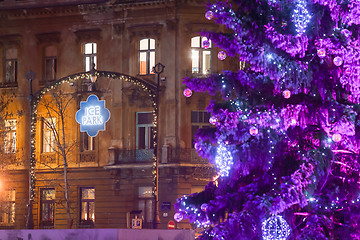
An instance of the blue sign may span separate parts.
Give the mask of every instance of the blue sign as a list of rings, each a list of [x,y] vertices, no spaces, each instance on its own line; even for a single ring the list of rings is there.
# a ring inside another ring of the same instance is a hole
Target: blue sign
[[[96,95],[90,95],[87,100],[80,103],[80,108],[76,114],[76,120],[80,125],[80,132],[86,132],[91,137],[95,137],[99,131],[105,130],[105,124],[110,118],[110,112],[105,106],[105,100],[99,100]]]

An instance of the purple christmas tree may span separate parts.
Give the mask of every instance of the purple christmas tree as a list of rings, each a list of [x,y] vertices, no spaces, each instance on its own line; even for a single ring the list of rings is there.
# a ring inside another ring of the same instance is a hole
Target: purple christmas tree
[[[175,216],[176,220],[187,219],[198,227],[205,228],[199,239],[267,239],[271,240],[288,239],[360,239],[360,181],[359,176],[360,122],[359,118],[360,86],[360,0],[238,0],[231,3],[223,1],[209,4],[205,17],[228,28],[226,32],[203,32],[204,36],[221,49],[219,59],[234,57],[245,63],[245,67],[237,72],[225,71],[221,74],[213,74],[203,78],[186,78],[184,82],[190,90],[223,96],[221,101],[212,101],[208,109],[213,127],[199,130],[195,147],[199,154],[215,165],[219,176],[217,180],[209,183],[203,192],[180,198],[176,204],[177,212]]]

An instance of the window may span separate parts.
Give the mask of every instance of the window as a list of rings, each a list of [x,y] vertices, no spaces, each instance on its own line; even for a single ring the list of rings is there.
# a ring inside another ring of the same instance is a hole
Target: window
[[[154,128],[153,127],[153,112],[137,112],[136,115],[136,144],[137,149],[153,149],[154,144],[153,133]]]
[[[152,187],[150,186],[140,186],[138,189],[138,209],[142,211],[142,217],[144,221],[143,227],[151,227],[151,224],[153,220],[153,200]]]
[[[2,196],[3,196],[3,201],[0,206],[0,224],[14,224],[15,220],[15,190],[13,189],[11,190],[5,190]]]
[[[191,39],[191,49],[192,69],[192,73],[203,74],[207,74],[211,72],[211,41],[206,38],[206,37],[197,36],[192,38]],[[204,41],[208,41],[209,43],[208,48],[204,47]]]
[[[56,129],[56,119],[54,118],[43,118],[42,125],[42,151],[43,153],[47,153],[54,152],[55,147],[56,145],[56,141],[54,132]]]
[[[95,188],[91,187],[85,187],[80,189],[81,197],[81,206],[80,219],[81,224],[87,225],[91,225],[94,224],[95,218]]]
[[[4,152],[7,153],[15,153],[16,151],[16,120],[14,119],[8,119],[10,120],[5,120],[5,131],[4,148]]]
[[[94,137],[90,137],[87,133],[88,132],[80,132],[80,150],[81,152],[88,151],[94,151],[95,149],[95,139]]]
[[[55,46],[48,46],[45,48],[44,59],[44,68],[43,77],[45,81],[51,81],[56,79],[57,63],[57,50]]]
[[[40,190],[40,224],[43,226],[53,226],[54,224],[55,201],[55,189],[53,188],[44,188]]]
[[[209,119],[211,114],[206,111],[192,111],[191,114],[192,133],[192,147],[194,147],[195,135],[198,129],[201,129],[199,128],[210,126]]]
[[[153,69],[155,65],[155,40],[153,39],[143,39],[139,41],[139,75],[141,75],[154,74]]]
[[[96,57],[97,51],[97,44],[95,43],[86,43],[82,45],[83,63],[84,71],[90,71],[94,65],[95,69],[97,65],[97,55]]]
[[[17,58],[18,56],[17,49],[13,48],[6,50],[5,69],[5,82],[6,84],[17,83],[17,67],[18,69],[17,63],[18,65]]]

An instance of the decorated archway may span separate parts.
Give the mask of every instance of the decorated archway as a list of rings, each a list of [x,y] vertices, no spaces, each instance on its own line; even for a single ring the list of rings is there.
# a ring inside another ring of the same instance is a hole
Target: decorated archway
[[[158,176],[156,172],[158,163],[157,158],[158,130],[157,132],[158,124],[158,96],[159,85],[147,81],[136,77],[121,73],[106,71],[100,71],[93,69],[91,71],[78,73],[67,76],[51,82],[32,95],[32,91],[31,90],[30,105],[30,141],[29,184],[29,200],[28,207],[27,228],[33,228],[32,207],[35,195],[34,191],[36,182],[35,174],[36,160],[36,127],[38,115],[38,106],[40,101],[45,94],[51,90],[55,89],[65,83],[74,83],[79,80],[95,78],[101,78],[101,77],[133,83],[148,94],[152,101],[153,113],[154,137],[153,172],[153,192],[154,198],[158,193],[157,184],[156,184]]]

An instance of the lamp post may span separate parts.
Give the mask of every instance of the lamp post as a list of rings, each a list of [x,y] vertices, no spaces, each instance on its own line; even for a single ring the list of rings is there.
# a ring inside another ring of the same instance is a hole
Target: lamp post
[[[163,73],[165,67],[162,63],[157,63],[153,68],[153,72],[158,75],[157,76],[157,81],[156,96],[155,101],[156,99],[156,105],[155,112],[157,121],[156,130],[155,140],[156,144],[154,148],[154,153],[156,157],[156,161],[155,166],[156,170],[155,183],[155,191],[153,191],[155,201],[154,206],[154,210],[153,229],[157,229],[160,223],[159,210],[159,135],[159,103],[160,81],[160,74]]]
[[[32,229],[34,228],[33,219],[32,209],[33,201],[33,191],[34,193],[33,185],[34,181],[33,176],[34,167],[32,156],[32,152],[31,150],[33,146],[32,147],[31,125],[33,114],[33,96],[32,85],[33,79],[34,81],[36,77],[36,73],[30,70],[25,76],[26,78],[29,82],[30,87],[29,102],[30,103],[29,110],[30,133],[29,150],[29,195],[28,210],[28,214],[26,224],[26,228],[28,229]]]

